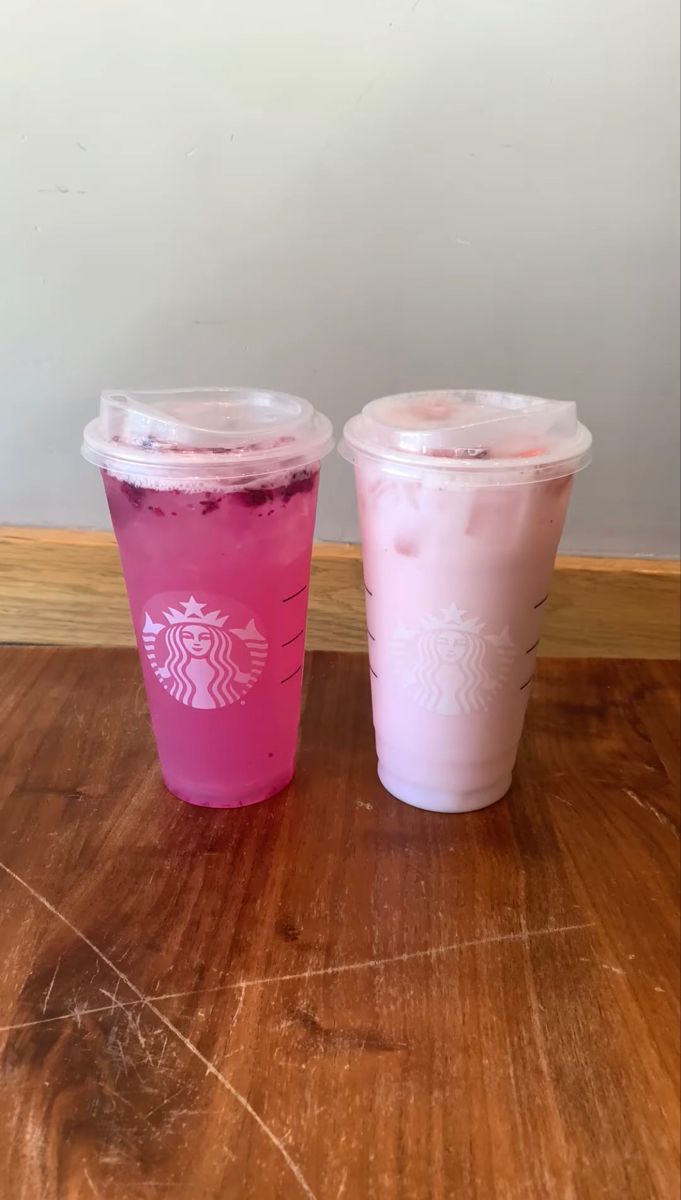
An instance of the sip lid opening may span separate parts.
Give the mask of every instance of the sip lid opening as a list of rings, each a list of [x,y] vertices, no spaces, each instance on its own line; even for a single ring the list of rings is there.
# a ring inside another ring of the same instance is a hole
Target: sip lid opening
[[[103,391],[99,415],[85,427],[82,453],[87,460],[119,477],[150,487],[160,480],[177,481],[178,485],[219,480],[237,487],[238,481],[303,467],[319,460],[333,448],[332,428],[328,419],[304,399],[282,393],[244,388],[194,388],[186,389],[142,391]]]

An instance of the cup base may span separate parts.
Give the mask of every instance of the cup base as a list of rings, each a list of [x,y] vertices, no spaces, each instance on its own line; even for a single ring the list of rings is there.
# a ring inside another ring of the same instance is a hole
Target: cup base
[[[389,770],[378,761],[378,776],[386,790],[396,798],[411,806],[430,811],[448,813],[465,813],[485,808],[492,805],[502,799],[509,789],[511,782],[511,773],[505,775],[493,783],[477,789],[462,791],[428,788],[399,776]]]
[[[222,810],[244,808],[264,802],[280,794],[288,785],[293,777],[293,773],[276,784],[256,789],[239,796],[228,796],[210,793],[194,788],[189,785],[176,784],[164,775],[163,781],[168,791],[176,798],[194,807]]]

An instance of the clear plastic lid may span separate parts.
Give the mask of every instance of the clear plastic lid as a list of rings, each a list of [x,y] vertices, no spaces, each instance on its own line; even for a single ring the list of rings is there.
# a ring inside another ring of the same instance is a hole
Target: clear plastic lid
[[[374,460],[384,468],[408,475],[437,472],[441,481],[450,480],[457,486],[525,482],[571,474],[589,464],[592,436],[577,419],[576,404],[503,393],[465,390],[408,393],[374,400],[347,422],[339,452],[352,462]]]
[[[300,469],[318,461],[333,448],[332,424],[307,401],[287,394],[241,388],[200,388],[157,391],[102,392],[99,415],[85,427],[82,451],[85,459],[119,477],[145,487],[161,487],[168,483],[184,490],[202,487],[206,482],[231,487],[284,471]]]

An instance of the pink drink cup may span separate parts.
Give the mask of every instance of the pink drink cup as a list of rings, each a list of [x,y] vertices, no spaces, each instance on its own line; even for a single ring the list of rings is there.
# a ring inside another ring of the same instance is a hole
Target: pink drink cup
[[[121,558],[163,779],[172,794],[195,805],[218,808],[242,807],[266,799],[283,789],[293,776],[299,723],[311,556],[319,473],[319,460],[258,476],[239,486],[234,478],[201,480],[147,475],[120,477],[125,466],[113,462],[101,472]]]
[[[299,718],[311,554],[318,480],[316,467],[292,484],[284,482],[255,490],[182,494],[136,488],[104,472],[104,482],[121,558],[163,777],[169,790],[183,800],[210,807],[237,807],[263,800],[284,788],[293,776]],[[171,624],[163,614],[173,611],[184,619]],[[206,615],[217,610],[216,624],[203,624]],[[196,599],[197,609],[192,618],[190,599]]]
[[[351,441],[349,451],[355,466],[363,554],[372,697],[379,777],[389,792],[412,805],[436,811],[461,812],[482,808],[501,798],[509,788],[528,701],[554,561],[567,509],[575,466],[544,477],[531,458],[522,461],[513,480],[511,454],[493,475],[492,463],[476,461],[477,448],[463,429],[456,429],[464,450],[444,451],[436,445],[431,459],[421,454],[420,463],[373,455]]]
[[[380,779],[391,793],[417,806],[446,811],[467,811],[491,804],[508,790],[530,692],[547,593],[572,482],[570,478],[493,491],[424,491],[419,483],[388,483],[358,467],[356,480],[362,533],[373,708]]]

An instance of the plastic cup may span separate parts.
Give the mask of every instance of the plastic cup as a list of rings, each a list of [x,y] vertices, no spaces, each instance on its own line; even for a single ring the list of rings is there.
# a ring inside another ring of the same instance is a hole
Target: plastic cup
[[[502,394],[464,391],[407,394],[373,401],[346,424],[341,453],[354,462],[363,552],[373,712],[380,779],[391,794],[412,805],[436,811],[461,812],[482,808],[500,799],[509,788],[528,701],[552,571],[575,473],[590,461],[591,434],[577,421],[575,404]]]
[[[99,417],[85,428],[83,456],[100,467],[119,548],[163,778],[172,794],[195,805],[219,808],[241,807],[266,799],[283,789],[293,776],[299,720],[309,578],[320,459],[331,449],[331,424],[306,401],[281,394],[237,389],[201,389],[186,391],[103,393]]]

